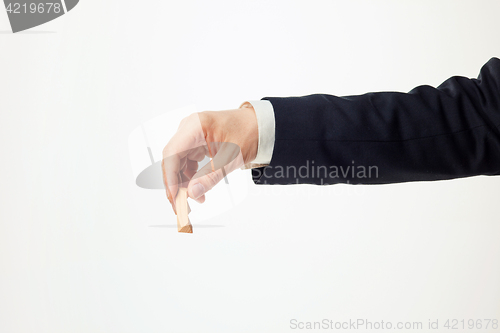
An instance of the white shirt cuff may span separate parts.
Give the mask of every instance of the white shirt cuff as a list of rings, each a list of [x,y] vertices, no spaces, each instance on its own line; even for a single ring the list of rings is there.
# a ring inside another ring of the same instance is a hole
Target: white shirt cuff
[[[271,160],[274,148],[275,138],[275,119],[273,105],[267,100],[255,100],[253,101],[248,101],[254,109],[257,118],[258,126],[258,135],[259,137],[257,154],[255,159],[250,163],[250,167],[256,167],[269,164]]]

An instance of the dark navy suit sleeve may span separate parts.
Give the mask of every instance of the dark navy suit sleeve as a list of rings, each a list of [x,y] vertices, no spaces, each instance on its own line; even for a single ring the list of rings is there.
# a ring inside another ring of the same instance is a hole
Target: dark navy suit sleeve
[[[391,92],[368,93],[363,95],[339,97],[330,95],[318,94],[300,97],[266,97],[272,104],[275,114],[275,141],[273,155],[268,167],[252,169],[252,176],[255,184],[333,184],[337,183],[370,184],[441,180],[479,175],[500,175],[500,59],[492,58],[483,66],[477,79],[456,76],[448,79],[436,88],[426,85],[417,87],[407,93]]]

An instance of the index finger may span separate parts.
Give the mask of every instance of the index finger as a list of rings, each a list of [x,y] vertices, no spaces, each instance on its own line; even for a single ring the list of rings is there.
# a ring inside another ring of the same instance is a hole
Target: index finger
[[[192,150],[206,144],[205,138],[200,119],[196,112],[183,119],[177,131],[168,143],[163,150],[162,167],[162,175],[167,197],[170,202],[175,213],[176,213],[175,204],[175,198],[177,194],[179,185],[184,181],[180,173],[182,168],[181,163],[186,163],[186,158]]]

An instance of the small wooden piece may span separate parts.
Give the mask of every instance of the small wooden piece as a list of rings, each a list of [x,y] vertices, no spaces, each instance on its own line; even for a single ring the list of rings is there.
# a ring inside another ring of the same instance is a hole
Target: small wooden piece
[[[190,211],[190,208],[187,202],[187,188],[180,187],[178,191],[176,198],[177,223],[178,228],[178,232],[191,233],[193,232],[191,223],[190,223],[188,215]]]

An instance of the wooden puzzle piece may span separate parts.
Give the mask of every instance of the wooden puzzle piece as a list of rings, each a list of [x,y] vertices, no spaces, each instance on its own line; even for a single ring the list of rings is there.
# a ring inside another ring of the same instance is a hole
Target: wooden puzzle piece
[[[180,187],[178,191],[176,198],[177,223],[178,228],[178,232],[191,233],[193,232],[191,223],[190,223],[188,215],[191,210],[187,201],[187,188]]]

